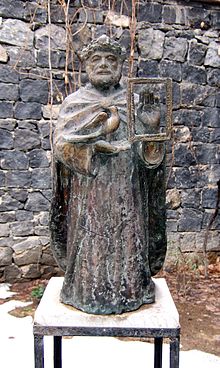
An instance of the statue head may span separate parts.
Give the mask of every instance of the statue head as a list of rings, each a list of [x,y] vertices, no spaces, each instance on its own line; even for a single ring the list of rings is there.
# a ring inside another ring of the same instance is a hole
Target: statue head
[[[83,49],[79,55],[80,59],[85,62],[86,71],[88,75],[90,81],[93,86],[99,89],[107,89],[118,84],[120,80],[122,71],[122,66],[126,55],[125,50],[121,47],[119,43],[110,39],[107,35],[103,35],[95,40],[89,45]]]

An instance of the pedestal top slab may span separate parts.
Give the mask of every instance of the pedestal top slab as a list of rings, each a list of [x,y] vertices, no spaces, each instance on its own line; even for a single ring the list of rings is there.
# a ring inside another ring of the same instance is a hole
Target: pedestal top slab
[[[63,281],[63,277],[53,277],[49,282],[39,305],[36,311],[34,321],[34,325],[36,332],[38,327],[49,328],[54,328],[58,330],[64,328],[65,330],[69,327],[73,328],[92,329],[133,329],[168,329],[170,330],[179,328],[179,316],[165,280],[166,279],[154,279],[156,292],[156,301],[152,304],[144,305],[135,311],[124,313],[120,315],[94,315],[86,313],[64,304],[59,301],[59,296]]]

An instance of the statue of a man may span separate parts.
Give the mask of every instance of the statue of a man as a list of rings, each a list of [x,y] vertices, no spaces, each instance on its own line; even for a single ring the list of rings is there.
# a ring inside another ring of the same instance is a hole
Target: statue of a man
[[[88,84],[66,98],[62,104],[54,136],[54,193],[52,202],[51,217],[52,250],[59,265],[65,272],[64,282],[61,292],[61,301],[89,313],[98,314],[120,313],[133,310],[145,303],[152,303],[155,297],[154,284],[151,277],[160,270],[164,260],[166,250],[165,217],[164,154],[161,144],[141,142],[130,143],[127,137],[126,89],[120,84],[123,62],[125,58],[125,52],[118,43],[103,35],[82,50],[80,57],[84,61],[89,80]],[[158,118],[152,118],[152,128],[149,119],[153,112],[148,114],[142,99],[138,112],[144,131],[155,130]]]

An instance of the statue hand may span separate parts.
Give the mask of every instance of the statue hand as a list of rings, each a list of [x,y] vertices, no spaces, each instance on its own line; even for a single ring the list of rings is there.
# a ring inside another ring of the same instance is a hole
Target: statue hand
[[[151,93],[144,91],[140,93],[140,98],[137,110],[137,116],[139,119],[147,129],[148,133],[156,133],[159,131],[160,119],[160,114],[159,101],[157,97],[152,93]]]

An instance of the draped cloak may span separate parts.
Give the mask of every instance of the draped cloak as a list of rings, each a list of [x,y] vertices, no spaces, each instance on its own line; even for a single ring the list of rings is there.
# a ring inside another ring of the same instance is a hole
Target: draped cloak
[[[110,154],[98,152],[94,149],[96,141],[102,139],[112,144],[127,140],[126,90],[120,87],[106,96],[89,85],[68,96],[63,102],[54,134],[54,171],[53,194],[51,210],[51,247],[58,264],[66,272],[61,293],[61,301],[89,313],[100,314],[120,313],[136,309],[142,304],[154,302],[154,284],[150,277],[159,271],[163,263],[166,251],[165,212],[164,156],[158,165],[153,164],[139,154],[141,143],[133,144],[130,149]],[[87,128],[96,115],[111,106],[117,106],[121,124],[115,132],[87,141],[83,141],[83,135],[96,132],[100,127]]]

